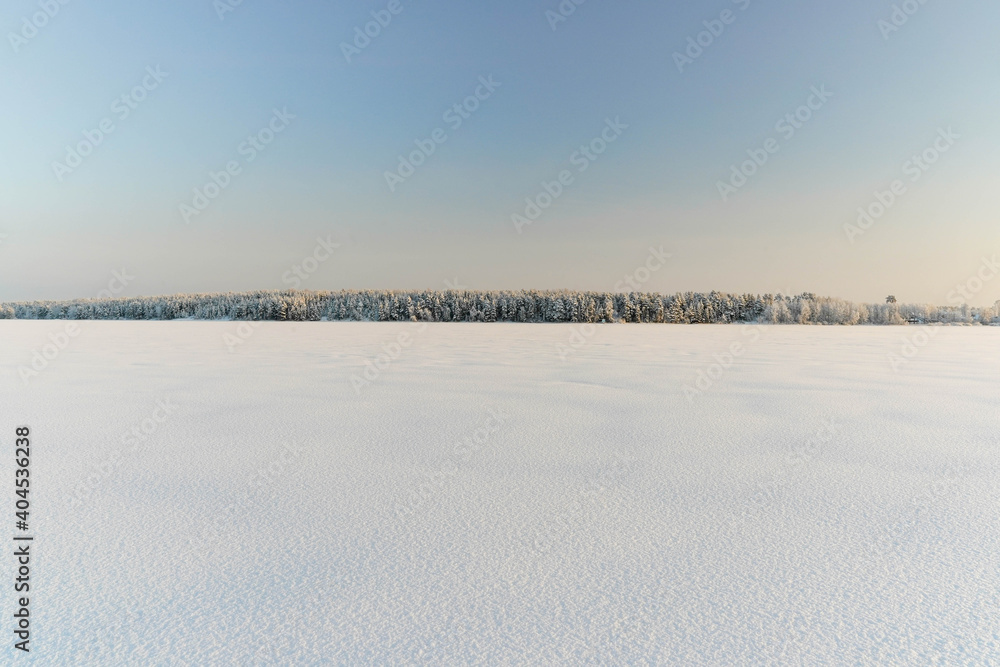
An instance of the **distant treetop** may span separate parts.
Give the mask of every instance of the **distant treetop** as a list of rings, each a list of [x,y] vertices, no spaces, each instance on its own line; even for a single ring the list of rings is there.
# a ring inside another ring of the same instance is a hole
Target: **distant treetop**
[[[797,296],[686,292],[676,294],[518,290],[514,291],[427,290],[423,291],[364,290],[360,291],[309,291],[289,290],[210,294],[198,294],[6,303],[0,304],[0,319],[94,319],[157,320],[188,319],[214,320],[365,321],[639,323],[911,324],[928,323],[1000,324],[1000,303],[986,308],[897,304],[894,296],[887,297],[885,304],[862,304],[804,293]]]

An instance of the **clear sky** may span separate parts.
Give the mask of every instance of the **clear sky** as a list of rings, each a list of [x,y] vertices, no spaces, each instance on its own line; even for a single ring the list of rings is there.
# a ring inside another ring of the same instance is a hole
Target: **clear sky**
[[[547,1],[455,2],[408,0],[348,3],[211,0],[50,2],[6,0],[0,13],[0,300],[91,297],[110,286],[123,295],[258,289],[423,288],[558,288],[608,290],[646,264],[651,246],[672,256],[640,286],[653,291],[811,292],[877,302],[892,292],[902,301],[947,303],[946,295],[1000,251],[997,157],[1000,153],[1000,4],[984,0],[911,0],[895,14],[890,0],[673,2],[590,0]],[[1000,279],[985,282],[969,302],[979,306],[1000,299]],[[421,149],[425,151],[411,175],[399,159]],[[878,214],[882,197],[885,213],[858,227],[859,207]],[[548,207],[534,211],[526,197]]]

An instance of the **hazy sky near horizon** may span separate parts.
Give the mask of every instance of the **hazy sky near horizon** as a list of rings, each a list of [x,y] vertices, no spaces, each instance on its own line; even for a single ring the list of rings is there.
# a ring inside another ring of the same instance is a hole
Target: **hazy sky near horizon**
[[[0,156],[0,300],[90,297],[111,285],[125,295],[288,288],[548,288],[611,290],[661,248],[672,256],[640,286],[651,291],[813,292],[864,301],[948,302],[947,295],[1000,252],[997,156],[1000,152],[1000,4],[983,0],[847,0],[837,3],[745,0],[696,3],[588,0],[579,5],[555,0],[463,3],[411,0],[352,3],[212,0],[52,2],[9,0],[0,11]],[[1000,299],[1000,280],[987,280],[969,302],[980,306]],[[319,237],[339,246],[313,265]],[[412,174],[399,164],[424,145]],[[881,214],[858,226],[859,208]],[[376,37],[355,40],[366,26]]]

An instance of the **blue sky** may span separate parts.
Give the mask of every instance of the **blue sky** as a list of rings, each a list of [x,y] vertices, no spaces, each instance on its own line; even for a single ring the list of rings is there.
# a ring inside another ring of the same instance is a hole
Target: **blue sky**
[[[902,300],[940,303],[1000,248],[995,158],[1000,147],[1000,53],[995,36],[1000,6],[983,1],[915,2],[900,29],[886,32],[894,2],[806,3],[750,0],[685,3],[585,1],[553,29],[546,11],[558,12],[559,2],[450,3],[431,0],[401,0],[386,27],[347,62],[342,47],[391,3],[283,3],[247,0],[221,15],[211,0],[180,0],[169,4],[70,0],[27,39],[24,22],[41,11],[38,1],[8,0],[0,14],[0,82],[0,299],[94,297],[123,267],[129,277],[120,294],[289,288],[288,271],[313,254],[319,236],[341,245],[298,285],[304,288],[444,288],[446,280],[474,288],[561,288],[607,290],[646,261],[650,246],[667,250],[672,259],[641,286],[648,290],[807,291],[873,302],[892,292]],[[447,137],[405,181],[390,189],[385,174],[440,127]],[[517,229],[512,219],[565,170],[573,179],[536,220]],[[779,148],[723,201],[718,184],[771,138]],[[906,189],[867,230],[844,230],[898,178]],[[181,209],[234,160],[239,170],[203,211],[185,217]],[[608,118],[627,126],[583,172],[571,156],[600,136]],[[442,114],[475,93],[481,76],[500,85],[455,129]],[[730,22],[689,62],[679,72],[674,57],[725,11]],[[814,87],[831,93],[789,137],[776,129],[777,121],[807,103]],[[69,173],[59,163],[105,120],[114,129]],[[294,116],[250,162],[246,140],[270,126],[275,109]],[[147,67],[165,74],[123,118],[121,97],[150,79]],[[927,150],[937,159],[913,181],[903,163]],[[986,304],[1000,298],[1000,280],[986,284],[971,303]],[[944,153],[932,148],[941,132],[953,138]]]

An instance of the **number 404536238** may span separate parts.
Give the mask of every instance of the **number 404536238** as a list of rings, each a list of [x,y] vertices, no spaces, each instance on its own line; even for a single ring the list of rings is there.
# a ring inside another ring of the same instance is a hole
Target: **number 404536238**
[[[16,510],[15,514],[17,519],[16,527],[20,530],[24,531],[28,530],[28,520],[30,503],[28,498],[30,481],[29,480],[30,448],[30,429],[26,427],[18,427],[16,431],[15,470],[15,493],[16,497],[15,504]]]

